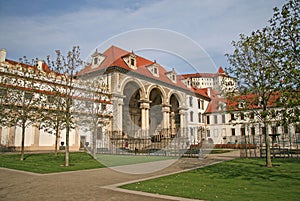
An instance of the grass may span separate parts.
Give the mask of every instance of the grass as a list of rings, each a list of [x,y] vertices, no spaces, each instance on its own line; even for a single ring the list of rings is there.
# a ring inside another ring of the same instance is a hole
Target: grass
[[[101,154],[97,154],[96,158],[103,164],[108,167],[111,167],[123,165],[128,165],[132,164],[145,163],[149,162],[165,160],[172,159],[176,159],[176,157],[160,156],[156,156],[138,155],[117,155]]]
[[[159,194],[171,195],[175,196],[206,200],[222,200],[227,201],[237,200],[241,201],[246,200],[264,201],[291,200],[299,200],[300,194],[299,188],[300,184],[300,161],[296,159],[279,159],[273,160],[274,167],[270,168],[266,168],[264,165],[264,159],[236,159],[236,160],[225,162],[186,172],[141,182],[125,185],[120,188],[122,188]]]
[[[39,154],[25,154],[25,160],[20,161],[20,154],[4,154],[0,155],[0,167],[2,167],[19,170],[27,171],[37,173],[50,173],[59,172],[72,171],[90,169],[101,168],[105,166],[100,163],[94,159],[89,154],[81,152],[70,153],[70,167],[64,167],[65,154],[60,152],[56,158],[53,153]]]

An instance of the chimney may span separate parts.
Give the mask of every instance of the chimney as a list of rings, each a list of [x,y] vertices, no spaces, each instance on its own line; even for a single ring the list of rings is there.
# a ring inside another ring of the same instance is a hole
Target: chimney
[[[1,49],[0,52],[0,62],[5,62],[6,58],[6,49]]]

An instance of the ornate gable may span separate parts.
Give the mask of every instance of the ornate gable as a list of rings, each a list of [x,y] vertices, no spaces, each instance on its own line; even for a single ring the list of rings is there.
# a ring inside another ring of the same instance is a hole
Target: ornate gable
[[[129,66],[127,67],[131,67],[130,68],[135,70],[136,68],[137,70],[137,62],[136,57],[137,57],[132,51],[131,53],[123,57],[124,62]]]
[[[91,64],[92,62],[92,68],[94,68],[100,66],[101,64],[105,59],[106,58],[103,54],[99,53],[98,52],[96,48],[95,54],[94,52],[91,56],[92,58]]]
[[[159,77],[159,65],[155,62],[156,63],[147,66],[147,68],[152,75],[156,77]]]
[[[174,83],[178,82],[177,81],[177,74],[175,70],[174,69],[173,67],[172,71],[166,72],[165,75]]]

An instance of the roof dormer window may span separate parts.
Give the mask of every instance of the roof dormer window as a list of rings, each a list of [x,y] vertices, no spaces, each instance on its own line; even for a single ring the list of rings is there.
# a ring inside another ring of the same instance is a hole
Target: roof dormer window
[[[94,58],[94,63],[92,64],[97,65],[98,63],[98,58],[96,58],[98,57]]]
[[[128,55],[123,57],[124,62],[132,69],[137,69],[137,63],[136,56],[133,52]]]
[[[176,73],[174,69],[172,69],[172,71],[167,72],[166,75],[172,82],[176,83],[176,77],[177,77]]]
[[[94,52],[91,56],[92,58],[92,68],[99,67],[97,66],[101,65],[101,63],[105,60],[105,56],[100,53],[99,54],[96,48],[95,54]]]
[[[131,66],[135,66],[135,59],[131,58]]]
[[[154,63],[154,64],[147,66],[147,68],[152,75],[156,77],[159,77],[159,68],[158,64]]]

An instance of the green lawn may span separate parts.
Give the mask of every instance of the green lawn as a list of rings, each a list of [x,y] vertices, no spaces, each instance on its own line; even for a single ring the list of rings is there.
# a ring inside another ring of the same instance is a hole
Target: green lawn
[[[264,165],[264,159],[236,159],[236,160],[225,162],[199,169],[146,181],[122,186],[122,188],[153,193],[163,194],[189,198],[208,200],[226,200],[231,201],[236,200],[241,201],[245,200],[266,201],[299,200],[300,196],[300,160],[294,159],[277,159],[273,161],[274,167],[272,168],[266,168]]]
[[[176,157],[160,156],[139,155],[119,155],[101,154],[97,154],[96,158],[99,161],[103,164],[108,167],[111,167],[123,165],[128,165],[132,164],[145,163],[149,162],[165,160],[172,159],[176,159]]]
[[[25,154],[25,160],[20,161],[20,154],[4,154],[0,155],[0,167],[3,167],[13,169],[21,170],[38,173],[49,173],[58,172],[71,171],[89,169],[99,168],[104,167],[102,164],[92,158],[89,154],[80,152],[70,153],[70,166],[65,168],[64,164],[65,154],[60,152],[56,158],[53,153],[39,154]]]

